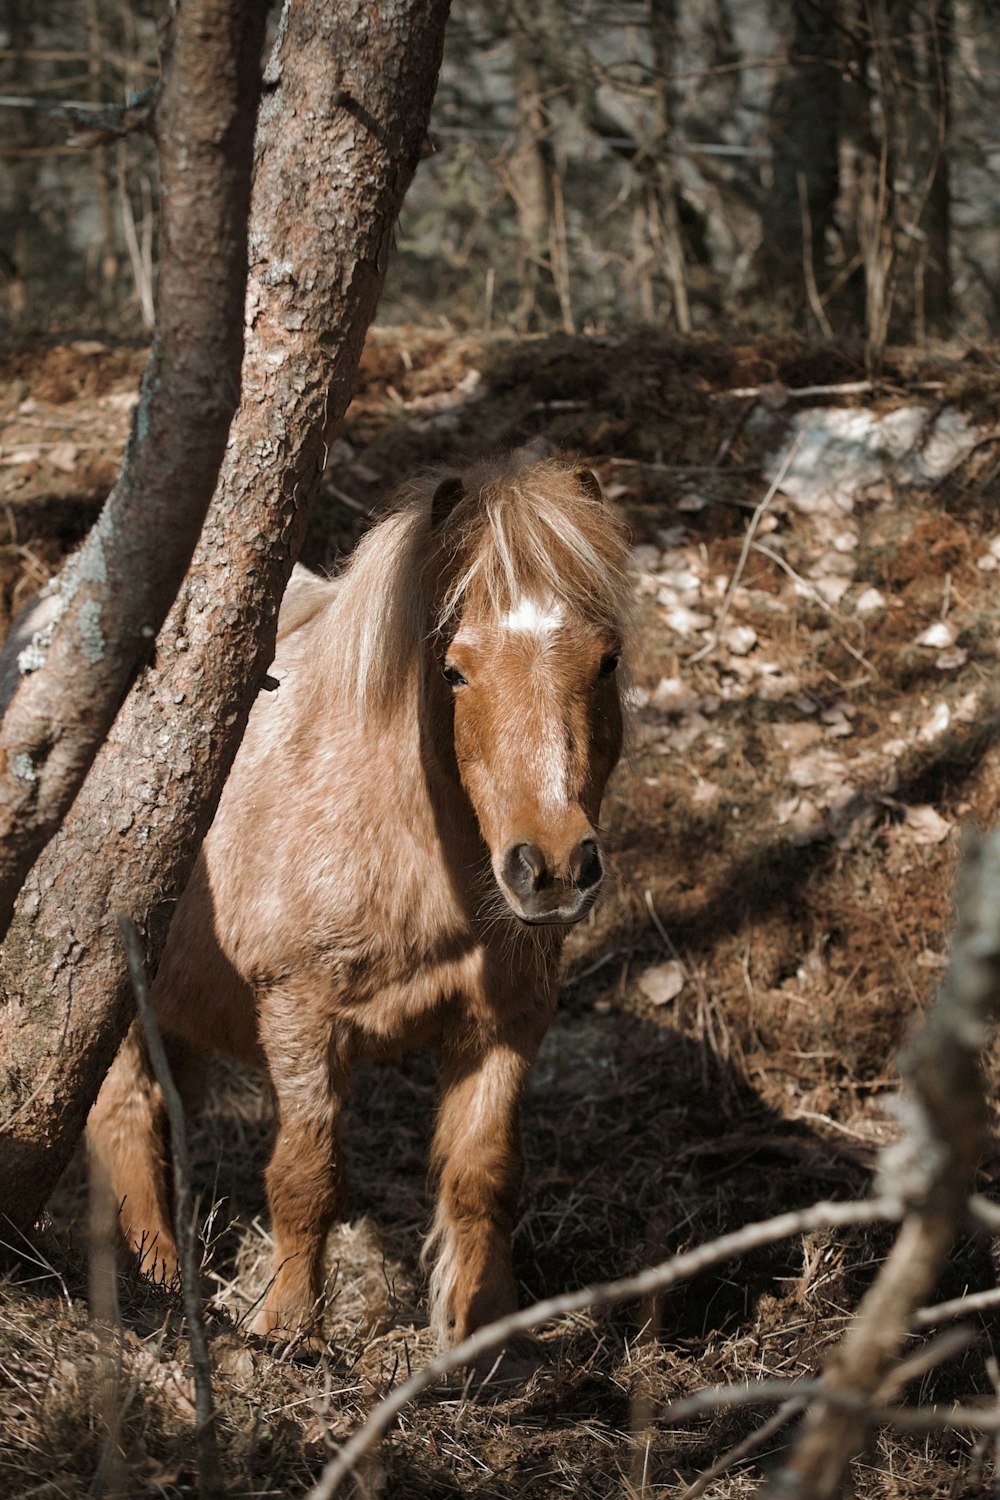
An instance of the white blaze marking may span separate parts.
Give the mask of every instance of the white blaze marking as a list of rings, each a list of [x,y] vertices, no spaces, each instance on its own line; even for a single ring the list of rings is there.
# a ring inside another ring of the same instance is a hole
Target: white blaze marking
[[[533,728],[534,743],[529,743],[528,758],[531,773],[536,782],[540,802],[548,807],[560,808],[568,805],[568,778],[567,747],[563,726],[557,717],[540,718]],[[535,635],[541,641],[558,631],[565,621],[563,606],[552,598],[542,602],[526,597],[519,599],[501,622],[507,630]]]
[[[534,742],[528,746],[528,763],[537,787],[540,802],[546,806],[560,808],[568,804],[568,771],[566,739],[562,724],[557,717],[546,717],[533,726]],[[517,601],[501,622],[507,630],[535,635],[540,641],[555,633],[564,624],[565,616],[562,604],[551,598],[543,602],[525,597]]]
[[[549,634],[558,629],[564,622],[564,612],[561,605],[553,600],[543,603],[523,597],[503,618],[502,623],[503,627],[509,630],[531,633],[541,636]]]
[[[538,737],[531,756],[532,770],[537,778],[539,799],[542,804],[550,807],[561,808],[568,805],[568,776],[567,749],[564,729],[558,718],[552,717],[537,724]]]

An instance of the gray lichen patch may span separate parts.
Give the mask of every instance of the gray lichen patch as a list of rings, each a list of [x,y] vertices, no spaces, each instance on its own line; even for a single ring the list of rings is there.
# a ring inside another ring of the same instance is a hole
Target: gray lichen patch
[[[34,783],[37,779],[37,772],[29,752],[20,752],[11,757],[9,764],[14,776],[18,779],[27,783]]]
[[[79,625],[81,648],[87,661],[94,665],[104,658],[106,647],[105,639],[101,625],[102,607],[96,600],[89,600],[82,605],[79,614]]]

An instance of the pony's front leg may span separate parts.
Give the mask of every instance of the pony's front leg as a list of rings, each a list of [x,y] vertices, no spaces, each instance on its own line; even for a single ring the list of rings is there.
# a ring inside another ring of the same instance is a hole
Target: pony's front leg
[[[258,1335],[291,1337],[316,1334],[323,1314],[324,1254],[328,1233],[342,1205],[346,1185],[339,1140],[340,1118],[347,1077],[331,1035],[331,1025],[315,1013],[305,994],[268,996],[261,1006],[260,1027],[277,1109],[277,1134],[265,1179],[274,1239],[274,1276],[253,1326]]]
[[[511,1243],[522,1172],[519,1114],[521,1093],[538,1044],[526,1048],[520,1040],[517,1045],[498,1042],[471,1052],[445,1051],[442,1068],[443,1094],[432,1151],[432,1167],[439,1184],[435,1219],[425,1252],[434,1262],[430,1280],[431,1322],[441,1345],[460,1342],[479,1327],[517,1309],[517,1293],[513,1274]]]

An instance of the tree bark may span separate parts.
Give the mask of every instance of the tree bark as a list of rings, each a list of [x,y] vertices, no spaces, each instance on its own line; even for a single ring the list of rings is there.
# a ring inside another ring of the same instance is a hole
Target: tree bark
[[[156,659],[133,690],[65,826],[33,869],[5,943],[0,971],[0,1190],[6,1215],[21,1229],[29,1228],[66,1163],[132,1013],[126,967],[113,918],[119,908],[131,914],[144,935],[148,968],[154,969],[173,909],[212,816],[256,691],[273,653],[277,605],[293,564],[334,431],[347,405],[365,333],[381,289],[393,224],[422,150],[442,49],[448,0],[341,0],[289,0],[262,90],[250,226],[243,391],[219,483],[187,580],[157,642]]]
[[[20,655],[23,678],[0,726],[0,938],[6,929],[16,894],[33,862],[60,825],[114,719],[130,681],[148,652],[187,568],[216,480],[239,390],[251,158],[266,5],[260,0],[185,0],[178,10],[172,56],[157,122],[161,153],[162,217],[159,323],[122,468],[97,524],[55,582],[56,622]]]
[[[655,129],[652,144],[652,159],[648,171],[648,211],[650,224],[656,229],[662,250],[666,280],[670,288],[674,315],[678,331],[683,335],[691,333],[692,324],[687,287],[686,261],[679,209],[680,184],[673,151],[673,109],[671,73],[677,42],[676,0],[649,0],[650,38],[654,76],[653,84]]]
[[[526,49],[531,43],[522,30],[512,32],[515,55],[512,80],[515,94],[516,126],[515,146],[509,161],[510,192],[514,202],[520,238],[519,273],[520,299],[512,320],[518,331],[527,332],[533,325],[550,224],[550,193],[548,167],[543,143],[547,127],[541,82],[536,64]]]
[[[809,282],[822,286],[827,231],[833,224],[839,185],[838,149],[839,145],[841,81],[838,59],[841,18],[839,0],[793,0],[792,66],[779,79],[771,105],[770,137],[774,154],[773,179],[762,217],[762,242],[756,262],[767,294],[800,322],[807,307]]]

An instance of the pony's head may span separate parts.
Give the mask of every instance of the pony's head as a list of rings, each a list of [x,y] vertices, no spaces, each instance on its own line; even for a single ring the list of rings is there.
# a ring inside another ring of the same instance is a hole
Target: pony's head
[[[432,648],[426,667],[425,690],[451,719],[455,769],[476,816],[497,885],[511,913],[528,925],[577,922],[595,902],[606,867],[597,823],[606,782],[620,754],[623,732],[621,663],[629,598],[628,547],[591,471],[549,459],[526,464],[514,461],[440,478],[430,500]]]

